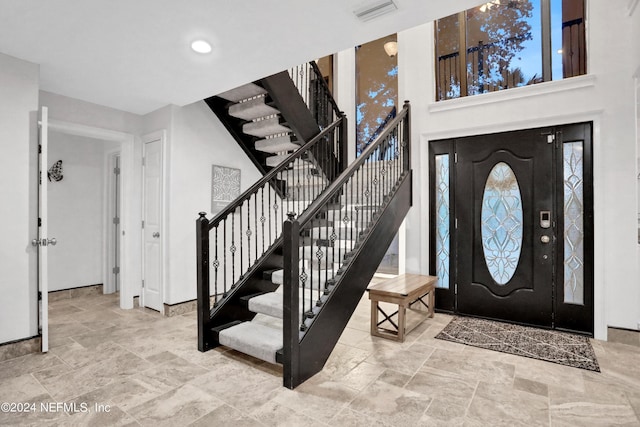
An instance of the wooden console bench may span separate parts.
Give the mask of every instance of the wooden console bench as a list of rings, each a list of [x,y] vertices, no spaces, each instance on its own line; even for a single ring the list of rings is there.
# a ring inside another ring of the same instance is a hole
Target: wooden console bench
[[[412,304],[419,302],[428,309],[425,313],[429,318],[434,316],[436,276],[428,276],[413,274],[405,274],[389,280],[369,286],[368,290],[371,303],[371,335],[403,342],[407,333],[419,324],[412,325],[410,329],[406,330],[406,309],[411,308]],[[388,316],[379,305],[380,301],[398,305],[398,310]],[[379,326],[388,321],[396,330],[383,328]],[[397,324],[390,318],[397,314],[399,319]],[[379,311],[384,317],[383,321],[378,321]],[[422,299],[428,295],[428,304]]]

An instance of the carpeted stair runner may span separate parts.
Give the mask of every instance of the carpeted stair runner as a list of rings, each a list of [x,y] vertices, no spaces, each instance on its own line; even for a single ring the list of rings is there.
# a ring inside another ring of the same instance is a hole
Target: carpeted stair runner
[[[244,322],[235,326],[222,330],[219,334],[219,343],[226,346],[241,352],[271,363],[276,363],[276,354],[283,346],[283,339],[282,330],[256,322]]]
[[[264,272],[264,279],[269,280],[274,284],[279,285],[276,291],[262,294],[249,298],[246,303],[249,310],[257,314],[253,321],[240,323],[222,330],[219,334],[219,342],[223,345],[271,363],[276,363],[276,353],[283,347],[281,320],[283,316],[283,293],[284,269],[277,269]],[[351,240],[336,240],[332,242],[319,238],[327,234],[318,228],[311,231],[313,242],[313,246],[304,246],[300,248],[300,272],[304,271],[307,277],[304,286],[300,288],[300,308],[305,304],[305,312],[311,310],[316,313],[321,309],[315,304],[319,298],[323,303],[327,298],[322,291],[333,288],[332,279],[339,264],[334,264],[333,269],[325,270],[328,251],[341,251],[343,257],[354,246]],[[343,234],[354,231],[354,240],[358,230],[340,222],[335,227]],[[318,249],[324,252],[323,260],[318,260],[317,253]],[[306,319],[305,324],[310,325],[313,319]],[[309,295],[313,296],[310,303]],[[340,214],[336,218],[343,218]],[[330,225],[331,221],[325,220]],[[305,298],[303,304],[303,294]]]

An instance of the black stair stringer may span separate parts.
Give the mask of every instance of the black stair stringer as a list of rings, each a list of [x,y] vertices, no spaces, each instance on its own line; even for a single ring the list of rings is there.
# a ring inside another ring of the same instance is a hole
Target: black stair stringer
[[[283,265],[282,249],[283,241],[280,237],[251,268],[247,273],[244,278],[238,281],[226,294],[223,298],[219,299],[216,305],[211,309],[209,327],[211,343],[208,349],[216,347],[219,343],[215,330],[220,327],[238,321],[251,321],[257,314],[250,311],[244,299],[248,296],[261,293],[272,292],[276,290],[278,286],[269,280],[265,280],[263,276],[265,271],[276,269],[282,269]]]
[[[341,275],[323,307],[312,322],[301,341],[299,351],[298,375],[285,376],[283,385],[292,389],[317,373],[321,371],[364,293],[368,285],[412,204],[412,171],[409,171],[401,182],[395,194],[379,214],[378,218],[355,252],[345,271]]]
[[[266,166],[266,159],[270,155],[254,149],[255,142],[258,138],[246,134],[242,132],[242,127],[247,121],[233,117],[228,114],[228,107],[234,103],[217,96],[213,96],[203,100],[214,113],[230,134],[246,154],[262,175],[266,175],[271,168]]]
[[[287,71],[284,71],[259,80],[259,84],[267,90],[275,106],[280,112],[286,123],[293,131],[298,139],[298,143],[303,144],[311,140],[321,132],[320,127],[304,100]],[[316,146],[311,150],[316,163],[327,179],[331,182],[341,173],[339,160],[320,146]]]

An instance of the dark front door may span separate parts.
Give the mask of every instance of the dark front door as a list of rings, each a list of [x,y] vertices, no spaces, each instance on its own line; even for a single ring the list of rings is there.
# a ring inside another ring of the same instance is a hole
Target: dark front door
[[[460,313],[550,327],[552,323],[552,283],[554,244],[553,173],[553,144],[539,131],[520,131],[510,133],[456,140],[457,163],[456,168],[457,186],[456,199],[458,225],[457,232],[458,309]]]
[[[591,123],[550,127],[430,142],[430,245],[431,273],[439,277],[436,293],[436,309],[463,314],[551,328],[593,333],[593,227]]]

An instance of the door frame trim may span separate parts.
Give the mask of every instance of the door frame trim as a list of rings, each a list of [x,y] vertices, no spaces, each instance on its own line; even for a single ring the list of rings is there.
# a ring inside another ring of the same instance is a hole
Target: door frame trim
[[[126,238],[134,231],[135,205],[131,202],[135,200],[134,193],[133,179],[135,175],[134,158],[134,147],[135,139],[134,134],[57,120],[49,120],[49,130],[72,135],[116,142],[120,142],[121,160],[121,191],[120,195],[122,239],[120,241],[120,254],[121,260],[120,281],[121,285],[120,294],[120,309],[132,309],[136,286],[132,279],[135,275],[136,263],[129,254],[135,253],[135,239]]]
[[[593,285],[594,303],[593,314],[594,338],[607,341],[607,325],[606,314],[607,298],[605,290],[606,277],[604,263],[597,261],[604,259],[605,235],[604,217],[600,213],[605,207],[606,195],[605,188],[601,183],[605,182],[604,177],[604,170],[601,165],[604,154],[604,146],[600,143],[602,136],[603,108],[588,111],[557,116],[542,116],[534,119],[492,123],[479,126],[458,126],[444,131],[426,132],[420,134],[418,152],[419,170],[423,171],[415,181],[416,186],[415,190],[417,194],[423,194],[428,197],[420,197],[420,210],[423,218],[427,219],[420,234],[427,237],[420,240],[419,266],[420,274],[429,274],[430,264],[430,257],[429,246],[431,238],[429,230],[429,203],[430,198],[429,175],[429,141],[434,140],[456,138],[485,134],[505,132],[522,129],[558,126],[573,123],[592,122],[593,191],[593,235],[594,239],[593,254],[594,263],[593,270],[594,281]]]
[[[115,161],[116,157],[121,156],[121,148],[116,148],[105,152],[104,201],[104,211],[103,250],[103,287],[104,293],[108,294],[116,292],[116,286],[113,277],[112,271],[114,264],[112,257],[112,253],[115,249],[114,235],[115,233],[114,224],[110,213],[114,211],[115,206],[113,194],[114,189],[113,170],[116,165]],[[123,184],[120,180],[120,190]]]
[[[167,202],[168,186],[166,173],[168,156],[166,138],[167,133],[164,129],[145,134],[141,137],[142,153],[142,157],[146,159],[146,144],[156,141],[160,142],[161,162],[161,173],[160,232],[162,237],[160,243],[160,251],[162,260],[164,260],[168,245],[168,238],[166,221],[167,215]],[[167,289],[166,288],[167,281],[166,272],[167,274],[166,262],[161,261],[159,267],[161,284],[159,288],[161,304],[166,302]],[[145,166],[143,165],[141,171],[141,203],[140,207],[142,220],[146,219],[144,208],[146,197],[144,180]],[[145,258],[144,233],[141,229],[140,240],[141,238],[141,276],[143,281],[145,278],[145,270],[144,272]],[[144,291],[140,287],[140,295],[139,302],[141,307],[146,307],[144,299]],[[160,310],[162,314],[162,307]]]

